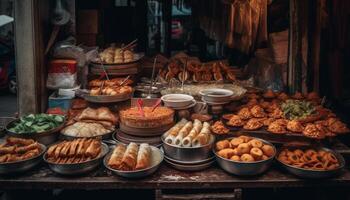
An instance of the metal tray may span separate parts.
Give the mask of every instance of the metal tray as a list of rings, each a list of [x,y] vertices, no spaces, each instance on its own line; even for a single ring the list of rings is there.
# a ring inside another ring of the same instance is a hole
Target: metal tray
[[[145,169],[133,171],[123,171],[114,169],[108,166],[108,164],[107,164],[113,151],[113,150],[104,158],[103,162],[105,167],[111,171],[115,174],[126,178],[142,178],[150,175],[154,173],[158,168],[162,162],[164,158],[164,154],[157,148],[153,146],[149,146],[151,147],[152,154],[151,163],[152,163],[150,167]]]
[[[31,169],[38,165],[42,160],[42,157],[43,155],[46,151],[46,146],[42,144],[39,143],[40,146],[42,151],[36,156],[32,158],[30,158],[26,160],[12,162],[2,163],[0,165],[0,174],[7,174],[22,173]]]
[[[215,136],[211,134],[211,137],[209,143],[203,146],[197,147],[180,147],[176,145],[172,145],[165,142],[164,134],[161,138],[163,143],[163,145],[164,153],[169,157],[176,160],[187,162],[192,162],[201,161],[206,159],[210,157],[212,153],[211,150],[215,141]]]
[[[172,167],[178,170],[183,171],[200,171],[205,169],[211,166],[215,161],[216,160],[212,160],[208,162],[200,164],[186,165],[173,162],[170,160],[166,158],[165,157],[165,162],[169,164]]]
[[[213,153],[215,154],[217,162],[218,162],[219,166],[227,172],[231,174],[233,174],[243,176],[252,176],[261,174],[267,170],[271,165],[276,154],[276,148],[269,142],[265,140],[259,138],[255,138],[251,137],[254,139],[257,139],[261,141],[265,144],[271,145],[274,149],[275,155],[266,160],[264,160],[253,162],[238,162],[223,158],[217,155],[215,148],[213,148]],[[227,138],[227,140],[230,140],[235,137],[230,137],[232,138]]]
[[[59,164],[50,162],[46,159],[47,155],[47,153],[45,153],[43,157],[45,162],[47,163],[50,169],[56,173],[63,175],[79,175],[87,173],[93,170],[99,166],[101,162],[104,157],[109,151],[109,147],[104,143],[102,143],[102,147],[100,155],[96,158],[95,159],[80,163],[72,164]]]
[[[31,133],[16,133],[9,130],[9,128],[13,126],[13,124],[19,121],[21,119],[16,119],[7,124],[6,129],[7,135],[13,137],[23,138],[28,139],[33,139],[44,145],[49,145],[57,141],[59,134],[60,130],[65,126],[65,118],[61,125],[55,128],[44,132],[38,133],[35,132]]]
[[[320,179],[333,177],[341,173],[342,170],[345,166],[345,161],[343,157],[338,153],[328,148],[322,147],[318,147],[312,148],[316,150],[322,150],[333,153],[336,157],[338,160],[340,165],[337,169],[331,170],[314,170],[301,168],[286,164],[278,160],[277,158],[280,152],[284,149],[297,149],[295,148],[304,149],[310,149],[310,146],[302,146],[294,147],[296,146],[292,147],[282,147],[278,152],[278,154],[276,154],[276,159],[278,163],[290,173],[302,178],[313,179]]]

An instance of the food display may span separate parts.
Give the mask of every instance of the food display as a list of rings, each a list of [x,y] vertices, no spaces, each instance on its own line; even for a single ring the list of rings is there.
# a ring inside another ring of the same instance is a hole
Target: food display
[[[76,139],[69,141],[63,141],[57,144],[53,145],[49,147],[46,153],[46,159],[49,163],[62,164],[74,164],[86,162],[98,158],[101,152],[102,152],[101,141],[97,139],[86,139],[80,138],[82,139]]]
[[[124,83],[122,82],[126,79],[124,78],[114,78],[109,80],[105,80],[95,79],[89,82],[90,91],[90,95],[93,96],[103,95],[112,96],[122,95],[127,94],[131,94],[133,90],[131,86],[130,85],[134,82],[128,79]]]
[[[142,170],[147,168],[151,166],[152,152],[150,145],[143,143],[139,145],[135,143],[130,143],[130,144],[126,146],[122,144],[117,145],[113,151],[109,160],[108,161],[108,166],[112,168],[113,169],[124,171],[129,171]]]
[[[173,145],[181,147],[198,147],[203,146],[209,143],[211,138],[211,135],[210,124],[207,122],[202,123],[202,122],[196,119],[193,121],[194,122],[183,119],[181,121],[177,123],[177,124],[164,134],[165,142],[171,145]]]
[[[64,122],[65,117],[60,115],[42,114],[30,114],[20,118],[20,119],[9,124],[8,131],[19,134],[39,133],[49,131],[61,126]]]
[[[76,137],[92,137],[104,135],[111,132],[115,130],[115,126],[117,122],[116,116],[106,107],[102,107],[95,109],[89,107],[85,109],[79,114],[75,117],[73,122],[65,127],[65,128],[61,130],[61,133],[67,136]]]
[[[277,159],[281,162],[287,165],[289,165],[293,167],[300,168],[307,170],[319,170],[321,171],[332,170],[336,169],[340,167],[340,163],[338,159],[332,152],[321,149],[318,149],[320,150],[310,148],[308,149],[301,149],[297,148],[289,150],[288,148],[285,148],[278,154]]]
[[[202,63],[197,60],[193,60],[185,61],[182,59],[173,58],[168,64],[168,65],[159,71],[159,76],[163,79],[169,82],[170,80],[175,79],[182,81],[197,82],[195,83],[204,82],[208,82],[212,81],[223,82],[226,80],[232,82],[236,80],[235,74],[228,65],[224,62],[220,61],[208,63]]]
[[[114,64],[129,63],[135,61],[135,54],[132,50],[128,49],[124,50],[124,49],[112,46],[105,49],[100,53],[99,54],[100,61],[101,61],[105,64]]]
[[[254,94],[247,95],[247,103],[240,108],[236,113],[231,115],[226,123],[227,126],[238,129],[242,129],[251,131],[263,129],[274,134],[298,134],[309,138],[320,139],[327,137],[331,137],[345,133],[350,132],[347,126],[337,118],[333,112],[319,105],[320,99],[316,93],[310,93],[305,97],[301,93],[297,93],[292,96],[289,96],[285,93],[281,93],[277,94],[270,90],[268,90],[261,96]]]
[[[226,127],[222,121],[216,121],[211,127],[212,132],[218,135],[227,134],[228,134],[230,130],[227,128]]]
[[[144,107],[140,108],[136,107],[132,107],[124,110],[121,110],[119,114],[120,116],[121,123],[122,123],[127,126],[137,128],[158,128],[167,125],[172,124],[174,120],[174,110],[171,109],[166,107],[155,107],[157,108],[149,107]]]
[[[222,158],[228,159],[237,162],[255,162],[272,158],[275,154],[275,148],[271,145],[263,142],[262,140],[245,136],[241,136],[235,138],[218,141],[215,146],[216,154]]]
[[[31,139],[26,139],[11,137],[7,137],[4,143],[0,144],[0,164],[4,163],[8,163],[22,161],[30,159],[36,157],[41,154],[43,150],[39,143]]]

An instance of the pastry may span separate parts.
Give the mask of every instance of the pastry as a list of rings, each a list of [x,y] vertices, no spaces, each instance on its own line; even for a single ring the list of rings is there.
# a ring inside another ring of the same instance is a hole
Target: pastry
[[[211,127],[212,132],[219,135],[226,134],[228,134],[230,130],[226,128],[222,121],[216,121]]]
[[[300,122],[296,120],[292,120],[288,122],[287,125],[287,129],[293,132],[300,133],[304,130],[304,128]]]
[[[282,124],[277,121],[272,122],[270,125],[269,125],[267,130],[270,132],[277,134],[282,134],[286,133],[286,126]]]
[[[188,121],[186,119],[182,118],[178,123],[167,131],[164,135],[166,143],[171,144],[175,143],[175,139],[179,132],[182,128]]]
[[[314,124],[309,123],[309,125],[308,123],[303,131],[303,134],[307,137],[318,139],[323,139],[325,136],[325,132],[321,131],[323,130],[318,129],[316,125]]]
[[[260,119],[254,118],[253,118],[249,120],[248,121],[243,127],[243,129],[250,130],[256,130],[262,127],[263,127],[264,124],[262,123]]]
[[[239,147],[237,146],[241,144],[244,143],[244,140],[241,138],[233,138],[230,142],[232,148],[234,148]]]
[[[151,147],[147,144],[145,143],[141,143],[139,147],[139,151],[137,157],[137,161],[136,165],[135,170],[139,170],[147,168],[149,166],[150,166],[151,151]]]
[[[139,148],[137,144],[132,142],[127,146],[127,147],[121,162],[119,169],[125,171],[130,171],[134,170],[135,167],[137,162],[137,157]]]
[[[251,112],[250,112],[249,108],[243,108],[241,109],[240,109],[238,113],[237,113],[240,118],[240,119],[245,120],[247,120],[251,118],[252,116]]]
[[[262,109],[259,105],[257,105],[253,106],[250,110],[250,111],[253,117],[260,118],[262,118],[266,116],[266,112],[265,114],[263,107]]]
[[[266,145],[266,144],[262,146],[261,149],[263,152],[267,157],[271,157],[273,156],[275,152],[273,147],[269,145]]]
[[[230,146],[230,142],[227,140],[223,140],[216,143],[216,150],[219,151],[223,149],[229,148]]]
[[[256,147],[253,147],[252,149],[251,147],[250,154],[256,161],[261,160],[261,159],[263,155],[263,153],[261,149]]]
[[[193,139],[192,144],[193,147],[197,147],[202,146],[208,143],[210,138],[211,131],[210,130],[210,124],[208,122],[204,122],[203,125],[203,126],[199,134]]]
[[[234,154],[234,150],[230,148],[225,148],[227,149],[223,149],[217,152],[217,154],[221,157],[228,159],[232,157]]]
[[[255,160],[253,156],[249,154],[244,154],[240,157],[241,161],[246,162],[254,162]]]
[[[232,115],[232,116],[228,122],[227,121],[227,125],[235,127],[239,127],[243,126],[246,122],[241,119],[239,115]]]
[[[108,167],[109,165],[112,169],[113,168],[117,169],[120,165],[122,163],[122,159],[126,150],[126,146],[124,145],[118,144],[120,145],[117,145],[115,149],[114,149],[112,154],[108,162]]]
[[[185,137],[189,134],[193,127],[193,123],[190,121],[186,123],[179,131],[175,139],[174,145],[181,145],[182,142]]]
[[[262,141],[261,141],[257,139],[253,139],[248,142],[248,143],[251,147],[262,148],[263,144]]]

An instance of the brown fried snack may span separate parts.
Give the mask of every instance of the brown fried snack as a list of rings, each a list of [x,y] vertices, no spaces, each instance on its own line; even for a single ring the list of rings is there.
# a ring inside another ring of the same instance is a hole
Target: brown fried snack
[[[273,122],[269,125],[267,130],[270,132],[277,134],[285,134],[286,132],[286,125],[281,124],[278,120],[277,120]]]
[[[261,119],[253,118],[249,120],[248,121],[243,127],[244,129],[249,130],[256,130],[262,127],[263,127],[264,124],[261,121]]]
[[[266,114],[263,108],[258,105],[253,106],[250,110],[250,111],[253,117],[260,118],[262,118],[266,116]]]
[[[228,122],[227,121],[227,125],[235,127],[240,127],[244,125],[245,125],[246,122],[239,117],[241,116],[236,115],[232,115],[232,116]]]
[[[217,121],[211,126],[211,130],[216,134],[220,135],[224,134],[228,134],[229,133],[229,129],[226,128],[222,121]]]
[[[247,120],[251,118],[252,118],[252,114],[249,109],[250,108],[245,107],[241,109],[240,109],[238,113],[238,116],[241,117],[239,118],[243,120]]]
[[[328,128],[329,129],[333,132],[339,134],[349,133],[350,131],[346,124],[344,123],[339,120],[338,120],[334,122],[329,125]]]
[[[265,125],[263,126],[268,126],[277,119],[273,118],[266,118],[261,122]]]
[[[303,131],[303,134],[307,137],[318,139],[323,139],[325,136],[325,132],[324,132],[321,130],[314,124],[309,123],[309,125],[308,123]]]
[[[304,129],[304,128],[301,123],[297,120],[292,120],[288,122],[287,125],[287,129],[293,132],[297,133],[301,133]]]
[[[283,111],[279,108],[274,109],[271,113],[270,112],[268,116],[272,118],[278,119],[283,117],[284,116]]]

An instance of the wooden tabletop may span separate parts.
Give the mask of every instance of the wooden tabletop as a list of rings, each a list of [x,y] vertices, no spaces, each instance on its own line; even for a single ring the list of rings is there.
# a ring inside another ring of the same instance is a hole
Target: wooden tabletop
[[[85,175],[72,177],[58,175],[51,171],[44,164],[36,169],[21,175],[5,176],[0,176],[0,188],[5,189],[54,189],[58,188],[65,189],[139,189],[185,189],[189,188],[196,189],[211,188],[209,189],[222,188],[244,188],[301,187],[346,187],[350,186],[350,172],[347,168],[337,177],[331,179],[319,180],[306,180],[300,179],[279,168],[274,167],[261,176],[247,177],[239,177],[226,173],[215,164],[215,165],[205,170],[198,172],[182,172],[169,167],[164,162],[156,173],[146,178],[133,180],[116,176],[102,166],[95,171]]]

